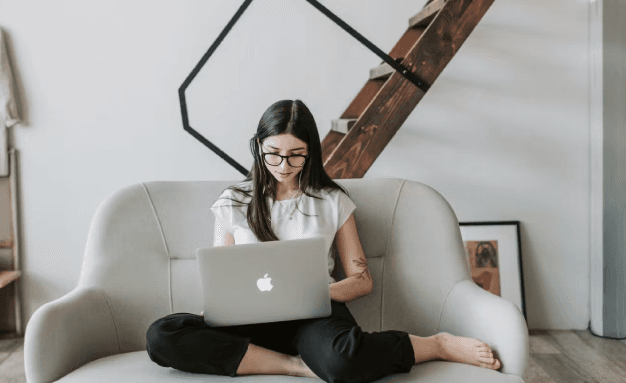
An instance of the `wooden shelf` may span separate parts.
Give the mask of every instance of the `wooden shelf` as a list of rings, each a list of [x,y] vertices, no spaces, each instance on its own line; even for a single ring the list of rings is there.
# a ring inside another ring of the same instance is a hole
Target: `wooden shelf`
[[[2,291],[2,295],[0,307],[0,331],[7,331],[14,332],[18,335],[22,335],[21,306],[17,285],[10,285],[19,279],[22,274],[20,266],[20,250],[18,237],[19,217],[18,211],[17,190],[17,170],[18,150],[11,147],[8,151],[9,178],[8,176],[9,185],[3,184],[2,186],[10,188],[8,194],[6,189],[1,193],[9,195],[11,207],[2,206],[2,210],[9,210],[10,220],[12,229],[11,236],[0,241],[0,249],[11,249],[11,260],[8,256],[8,251],[3,251],[1,263],[3,268],[0,272],[0,289],[8,287]],[[14,320],[8,317],[9,315],[14,316]],[[9,314],[12,310],[13,314]],[[7,201],[2,201],[6,204]]]
[[[3,270],[4,271],[0,271],[0,288],[1,288],[16,280],[20,277],[21,273],[21,271],[17,271]]]

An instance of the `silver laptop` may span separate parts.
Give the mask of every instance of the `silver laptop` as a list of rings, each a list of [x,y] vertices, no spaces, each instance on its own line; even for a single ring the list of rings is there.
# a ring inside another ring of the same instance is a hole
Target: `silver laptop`
[[[245,324],[283,321],[309,318],[326,317],[331,314],[331,303],[329,282],[327,245],[325,237],[312,237],[308,238],[265,242],[206,248],[198,248],[196,252],[201,282],[205,323],[213,327],[229,326]]]

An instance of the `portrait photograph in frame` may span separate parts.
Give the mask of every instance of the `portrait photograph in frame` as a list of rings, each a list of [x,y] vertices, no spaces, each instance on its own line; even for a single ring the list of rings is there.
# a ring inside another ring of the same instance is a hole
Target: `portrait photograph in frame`
[[[488,221],[486,222],[459,222],[462,237],[473,281],[479,286],[488,291],[509,301],[517,306],[527,320],[526,306],[525,301],[520,231],[520,221],[504,221],[500,222]]]

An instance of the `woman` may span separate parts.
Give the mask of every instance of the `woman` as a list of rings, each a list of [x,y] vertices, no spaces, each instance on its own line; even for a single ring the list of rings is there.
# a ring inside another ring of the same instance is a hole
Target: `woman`
[[[313,116],[301,100],[282,100],[271,105],[262,116],[256,133],[249,143],[255,162],[245,181],[226,189],[211,208],[216,217],[214,245],[219,246],[322,235],[334,240],[347,278],[337,282],[329,275],[332,312],[330,317],[212,328],[205,323],[202,315],[179,313],[160,318],[151,325],[147,333],[147,349],[150,357],[156,364],[190,372],[234,376],[256,374],[278,374],[321,378],[327,382],[369,382],[393,373],[408,372],[414,364],[430,360],[447,360],[498,370],[501,366],[487,344],[478,340],[441,333],[428,337],[420,337],[401,331],[392,330],[370,333],[361,330],[345,303],[371,293],[372,283],[352,212],[356,207],[343,188],[329,177],[323,167],[319,135]],[[334,261],[329,248],[329,274],[333,271]]]

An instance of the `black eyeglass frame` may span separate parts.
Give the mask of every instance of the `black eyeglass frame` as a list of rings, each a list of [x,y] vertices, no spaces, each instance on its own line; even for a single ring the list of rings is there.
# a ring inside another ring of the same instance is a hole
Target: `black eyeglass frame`
[[[298,154],[294,154],[289,156],[285,156],[275,153],[270,153],[261,151],[262,156],[266,164],[270,166],[280,166],[285,159],[287,159],[287,161],[288,165],[292,167],[301,168],[306,164],[306,160],[309,156],[309,154],[305,155]],[[305,162],[300,166],[296,166],[292,165],[289,161],[289,157],[299,156],[305,158]],[[271,164],[268,162],[266,156],[269,155],[273,155],[281,157],[281,161],[277,164],[275,165]]]

